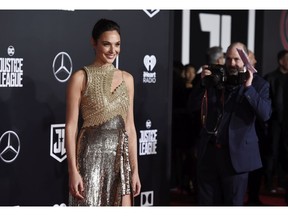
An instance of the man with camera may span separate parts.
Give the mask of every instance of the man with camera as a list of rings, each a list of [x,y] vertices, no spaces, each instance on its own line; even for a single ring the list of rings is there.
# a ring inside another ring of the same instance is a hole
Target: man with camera
[[[258,138],[255,129],[255,120],[256,118],[266,121],[270,118],[271,112],[271,101],[269,95],[269,83],[252,71],[248,64],[241,59],[239,50],[248,53],[247,47],[239,41],[230,45],[227,50],[225,64],[224,66],[207,65],[203,66],[201,76],[203,91],[202,107],[201,114],[203,128],[201,132],[201,138],[198,144],[198,164],[197,168],[198,186],[198,197],[199,205],[211,205],[209,206],[222,205],[228,206],[237,205],[243,205],[247,186],[249,172],[262,167],[258,143]]]

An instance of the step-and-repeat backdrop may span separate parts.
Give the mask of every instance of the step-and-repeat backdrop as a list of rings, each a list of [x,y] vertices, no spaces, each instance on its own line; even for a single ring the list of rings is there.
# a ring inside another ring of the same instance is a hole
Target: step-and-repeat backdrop
[[[98,19],[107,18],[117,21],[121,27],[121,53],[115,64],[120,68],[131,73],[135,80],[135,121],[138,139],[138,149],[139,167],[142,184],[142,193],[136,199],[136,205],[145,206],[169,205],[171,126],[172,71],[173,61],[182,59],[181,50],[188,48],[181,45],[183,35],[181,11],[155,10],[81,10],[77,11],[53,10],[5,10],[0,12],[0,189],[0,205],[17,206],[52,206],[67,205],[68,183],[66,152],[64,147],[65,117],[65,92],[67,82],[73,72],[93,61],[94,54],[90,41],[91,30]],[[256,66],[262,76],[277,67],[276,57],[279,50],[288,48],[287,25],[288,15],[286,10],[190,10],[189,15],[189,35],[188,53],[190,61],[198,67],[205,62],[205,52],[208,47],[218,45],[225,49],[232,41],[241,41],[247,44],[250,49],[254,50],[258,62]],[[172,50],[174,41],[174,53]]]
[[[5,10],[0,12],[0,24],[1,28],[0,41],[0,205],[11,206],[67,206],[68,190],[68,182],[66,152],[64,147],[65,117],[65,93],[67,82],[73,72],[92,62],[94,58],[94,54],[90,40],[92,28],[97,20],[101,18],[106,18],[114,20],[121,26],[121,53],[115,64],[121,69],[128,71],[134,76],[135,86],[135,121],[138,139],[138,147],[139,169],[142,186],[142,192],[136,199],[136,205],[143,206],[168,205],[169,199],[171,100],[172,51],[171,47],[173,20],[173,15],[172,11],[152,10],[81,10],[77,11],[55,10]]]
[[[208,48],[212,46],[221,46],[225,52],[231,42],[240,41],[246,44],[255,54],[257,61],[257,69],[262,76],[274,70],[277,66],[277,53],[283,49],[288,49],[288,29],[287,31],[288,14],[288,10],[259,10],[254,10],[178,10],[174,11],[175,22],[174,49],[174,60],[180,61],[184,64],[191,63],[195,65],[197,69],[206,62],[205,55]],[[186,44],[183,39],[187,38]],[[183,26],[183,18],[185,21]]]

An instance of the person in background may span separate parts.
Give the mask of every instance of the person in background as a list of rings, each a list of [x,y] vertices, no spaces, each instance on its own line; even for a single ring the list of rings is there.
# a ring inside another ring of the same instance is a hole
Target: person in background
[[[225,56],[222,47],[218,46],[214,46],[207,49],[205,56],[205,61],[207,65],[224,65],[225,63]],[[197,72],[197,74],[200,74],[202,72],[202,68],[201,66]]]
[[[192,64],[188,64],[184,66],[184,73],[185,85],[186,89],[190,89],[193,88],[194,82],[195,76],[196,78],[196,73],[195,66]]]
[[[256,206],[263,205],[260,199],[260,191],[262,183],[263,170],[266,165],[265,166],[265,161],[264,159],[266,151],[265,150],[267,147],[269,143],[267,142],[268,138],[267,131],[267,122],[262,122],[261,120],[257,119],[256,118],[255,127],[256,131],[259,141],[258,140],[259,145],[260,153],[263,165],[264,166],[260,168],[249,172],[248,179],[248,184],[247,193],[248,197],[246,205],[252,206]],[[254,52],[250,50],[248,50],[248,57],[252,66],[256,67],[257,60],[256,60]]]
[[[269,95],[269,83],[257,74],[250,71],[245,71],[244,64],[239,55],[236,48],[243,49],[248,56],[248,49],[243,43],[234,42],[227,48],[225,64],[227,79],[223,82],[218,79],[214,70],[207,65],[204,65],[201,74],[203,89],[202,111],[201,115],[203,124],[199,142],[197,147],[197,167],[198,201],[199,205],[218,206],[218,205],[233,206],[240,206],[244,204],[244,199],[247,189],[248,173],[261,167],[262,165],[255,125],[256,117],[266,122],[270,117],[271,113],[271,101]]]
[[[178,192],[186,194],[190,194],[192,185],[192,174],[190,168],[190,164],[192,160],[192,146],[191,141],[193,137],[191,133],[192,122],[191,122],[186,109],[187,103],[188,98],[191,92],[194,88],[194,80],[196,76],[196,72],[195,68],[192,64],[188,64],[182,67],[184,76],[183,80],[179,84],[177,89],[174,89],[175,94],[173,98],[173,117],[172,150],[172,178],[173,188]],[[176,79],[172,81],[174,82],[180,81]],[[180,101],[182,103],[175,103]]]
[[[96,54],[94,61],[89,65],[73,73],[67,86],[66,99],[66,118],[65,141],[67,155],[69,178],[69,188],[70,192],[69,201],[69,206],[129,206],[133,205],[133,200],[135,196],[139,195],[141,187],[138,171],[137,152],[137,140],[133,113],[134,83],[132,75],[125,71],[120,70],[114,67],[113,63],[120,52],[120,27],[116,22],[106,19],[100,19],[94,26],[92,33],[92,44]],[[80,116],[84,120],[78,134],[78,128]]]
[[[193,190],[196,195],[196,200],[197,198],[197,150],[196,146],[199,141],[200,136],[200,132],[202,128],[201,117],[201,102],[202,98],[201,78],[202,67],[200,67],[197,72],[193,82],[193,88],[189,95],[187,105],[187,111],[192,127],[189,132],[192,134],[193,138],[191,141],[192,147],[193,145],[192,152],[192,156],[193,160],[190,166],[193,178]],[[214,46],[209,48],[208,48],[205,54],[205,61],[207,65],[225,65],[225,58],[224,53],[222,47],[218,46]]]
[[[195,120],[197,116],[191,116],[187,109],[188,102],[190,95],[194,92],[197,87],[196,72],[195,66],[190,63],[184,66],[185,82],[185,90],[184,94],[185,94],[186,101],[184,109],[185,110],[183,118],[181,125],[182,129],[182,135],[181,135],[184,139],[183,148],[181,149],[182,167],[182,176],[181,181],[182,179],[181,185],[185,192],[188,192],[189,195],[196,191],[194,186],[195,182],[194,174],[195,172],[195,139],[197,135],[198,128]]]
[[[185,102],[185,96],[184,98],[183,93],[185,90],[185,83],[184,70],[184,66],[181,62],[175,61],[174,60],[173,67],[173,93],[172,97],[173,101],[173,109],[180,109],[184,106]]]
[[[250,62],[253,67],[255,67],[257,63],[257,60],[256,60],[254,52],[250,50],[248,50],[248,57]]]
[[[270,193],[274,193],[279,192],[283,193],[286,188],[286,203],[287,201],[287,195],[288,191],[287,184],[288,160],[288,110],[288,50],[282,50],[278,52],[277,57],[278,66],[275,70],[269,73],[264,77],[270,84],[270,91],[272,102],[272,114],[271,118],[269,122],[269,137],[271,138],[268,153],[269,153],[267,161],[266,174],[266,190]],[[273,183],[274,177],[276,177],[276,181],[274,186]]]
[[[216,46],[212,46],[214,47],[211,47],[207,50],[206,55],[206,60],[208,64],[217,64],[224,65],[225,63],[225,58],[224,53],[222,47]]]

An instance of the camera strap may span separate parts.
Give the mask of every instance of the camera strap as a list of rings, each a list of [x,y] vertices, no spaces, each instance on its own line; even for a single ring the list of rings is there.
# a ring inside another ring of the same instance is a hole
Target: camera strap
[[[220,101],[220,106],[221,110],[220,115],[217,116],[217,120],[215,126],[212,131],[209,131],[207,128],[207,124],[208,108],[208,92],[206,88],[204,94],[204,95],[202,99],[201,108],[201,119],[202,127],[206,129],[206,131],[210,134],[217,134],[219,125],[221,121],[223,115],[224,107],[224,89],[221,89],[221,93],[220,100],[216,100],[219,101]]]

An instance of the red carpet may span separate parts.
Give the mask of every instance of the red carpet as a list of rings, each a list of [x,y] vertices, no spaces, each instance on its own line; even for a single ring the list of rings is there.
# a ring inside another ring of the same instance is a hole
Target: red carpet
[[[170,206],[197,206],[196,195],[192,193],[189,194],[185,192],[182,192],[176,189],[172,189],[171,191],[170,189]],[[262,203],[262,205],[257,205],[260,206],[287,206],[286,202],[285,204],[284,194],[283,192],[281,193],[270,194],[266,194],[262,193],[260,196],[260,200]]]
[[[264,206],[287,206],[287,204],[286,204],[284,199],[284,195],[282,196],[272,196],[264,195],[260,195],[260,199]]]

